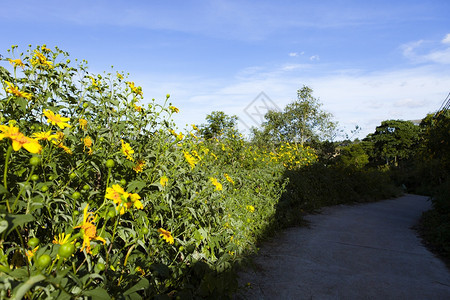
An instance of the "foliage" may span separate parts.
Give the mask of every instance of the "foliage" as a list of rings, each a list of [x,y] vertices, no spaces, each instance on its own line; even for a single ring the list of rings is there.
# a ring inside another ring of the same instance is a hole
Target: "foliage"
[[[369,157],[361,143],[355,143],[342,147],[339,152],[339,155],[336,160],[338,164],[347,167],[352,167],[360,169],[367,165],[369,162]]]
[[[4,172],[0,187],[0,282],[1,298],[83,298],[107,299],[119,296],[128,299],[163,297],[222,297],[232,292],[236,284],[232,266],[246,253],[254,250],[254,243],[273,221],[277,202],[284,188],[282,158],[274,159],[269,153],[245,146],[240,135],[202,141],[195,126],[191,132],[176,132],[171,116],[179,110],[169,102],[169,94],[161,105],[155,99],[142,106],[143,91],[121,73],[91,74],[84,60],[73,67],[67,53],[57,48],[51,50],[44,46],[18,54],[15,46],[9,53],[13,56],[2,61],[12,65],[13,73],[1,66],[0,75],[3,89],[0,93],[0,169]]]
[[[373,147],[370,156],[371,162],[376,165],[383,165],[381,164],[398,166],[400,161],[404,161],[414,156],[416,144],[418,144],[420,128],[409,121],[395,120],[388,120],[382,122],[380,126],[377,126],[375,132],[367,136],[364,141],[371,143]]]
[[[388,173],[372,169],[357,169],[353,167],[347,167],[343,168],[339,166],[333,165],[326,166],[320,163],[316,163],[300,169],[288,171],[285,174],[289,181],[284,194],[278,205],[283,208],[285,215],[283,219],[288,226],[299,221],[299,217],[295,211],[301,211],[310,212],[326,206],[348,203],[365,202],[389,198],[399,196],[401,192],[391,181]]]
[[[303,146],[305,142],[311,142],[315,140],[324,140],[332,138],[337,124],[331,121],[332,115],[322,110],[320,101],[312,96],[312,89],[306,86],[297,91],[297,100],[287,105],[283,111],[269,111],[265,116],[266,121],[263,123],[262,134],[253,133],[254,137],[258,137],[269,140],[275,144],[285,142],[294,143],[298,143]]]
[[[236,128],[236,123],[238,118],[235,115],[231,116],[226,115],[223,111],[213,111],[212,113],[207,115],[206,118],[207,124],[200,125],[200,132],[203,138],[208,139],[213,139],[213,138],[217,139],[228,138],[239,135],[239,134]]]

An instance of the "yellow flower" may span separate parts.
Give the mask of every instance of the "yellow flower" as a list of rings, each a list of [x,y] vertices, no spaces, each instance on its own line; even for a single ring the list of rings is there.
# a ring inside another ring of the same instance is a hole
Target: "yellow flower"
[[[88,123],[86,119],[81,118],[80,120],[79,118],[79,124],[82,130],[86,130],[87,128],[87,123]]]
[[[128,209],[131,205],[130,204],[132,203],[135,207],[135,208],[139,209],[143,209],[143,205],[141,201],[140,202],[141,197],[136,193],[132,193],[131,195],[130,193],[130,199],[131,203],[130,202],[126,204],[129,206]]]
[[[172,130],[169,130],[170,133],[177,138],[178,141],[181,141],[184,137],[184,135],[180,132],[178,135],[174,130],[170,129]]]
[[[105,244],[106,243],[105,239],[101,238],[102,237],[97,236],[96,227],[94,224],[96,218],[92,212],[88,212],[88,210],[89,204],[87,204],[83,212],[83,220],[82,224],[75,227],[73,228],[81,228],[81,230],[83,237],[83,242],[82,247],[80,251],[82,251],[86,248],[86,253],[92,253],[91,251],[91,247],[90,242],[93,240],[98,240],[104,243]]]
[[[7,84],[7,88],[6,86],[5,91],[16,96],[17,97],[21,97],[31,100],[32,96],[32,94],[31,93],[23,92],[18,89],[18,87],[14,86],[15,85],[7,81],[3,81]]]
[[[54,240],[52,242],[53,244],[57,244],[62,245],[67,243],[71,235],[72,234],[65,235],[65,233],[61,233],[57,235],[59,236],[54,236]]]
[[[41,153],[42,147],[37,140],[27,137],[19,132],[19,128],[12,125],[8,126],[4,125],[0,125],[0,131],[4,132],[0,134],[0,141],[4,138],[9,138],[12,140],[12,144],[14,151],[18,151],[23,147],[31,153]]]
[[[137,164],[133,167],[133,170],[137,173],[142,172],[145,165],[146,164],[144,160],[139,160],[135,163]]]
[[[81,139],[81,140],[84,144],[84,150],[83,150],[84,152],[87,147],[89,149],[88,154],[91,155],[92,153],[92,148],[93,142],[91,138],[89,137],[91,136],[86,136],[86,137]]]
[[[14,66],[15,69],[17,66],[24,67],[24,64],[21,59],[8,59],[10,63]]]
[[[47,45],[42,45],[41,50],[45,52],[50,52],[51,50],[50,49],[45,46]]]
[[[192,156],[189,152],[184,151],[184,156],[186,160],[191,167],[193,169],[198,161],[197,160],[197,159]]]
[[[122,139],[121,141],[122,145],[122,149],[121,150],[124,155],[125,155],[128,160],[133,161],[134,161],[132,155],[134,152],[134,151],[131,147],[129,143],[125,143]]]
[[[50,131],[46,131],[48,132],[39,132],[33,133],[33,137],[37,140],[42,140],[51,141],[53,139],[57,139],[57,136]]]
[[[159,228],[158,231],[164,240],[170,244],[172,244],[174,243],[174,239],[172,235],[171,236],[171,232],[166,230],[162,228]]]
[[[247,210],[253,213],[255,210],[254,206],[250,205],[247,205],[246,208]]]
[[[177,107],[173,106],[169,106],[169,109],[174,113],[179,113],[179,109]]]
[[[125,192],[126,191],[117,184],[107,188],[105,198],[112,200],[117,205],[117,209],[121,215],[125,213],[127,209],[129,209],[133,205],[138,209],[143,209],[143,205],[140,200],[141,198],[138,194]],[[128,198],[130,201],[127,202]]]
[[[161,177],[160,182],[161,186],[164,187],[166,186],[168,182],[168,179],[165,175]]]
[[[107,199],[114,200],[112,201],[116,204],[120,204],[122,201],[122,194],[126,200],[127,197],[128,199],[128,193],[124,191],[124,189],[120,186],[116,184],[111,187],[109,187],[107,188],[105,198]]]
[[[142,97],[143,95],[141,87],[136,87],[134,84],[134,82],[126,82],[126,83],[134,93],[140,95]]]
[[[142,112],[143,110],[144,109],[140,106],[135,105],[137,104],[132,104],[134,105],[134,109],[138,112]]]
[[[92,83],[93,86],[98,88],[98,85],[101,84],[100,80],[96,80],[94,77],[90,76],[88,77],[91,79]]]
[[[218,182],[219,181],[215,178],[211,177],[210,180],[212,184],[216,187],[216,190],[220,191],[224,188],[222,188],[222,184]]]
[[[199,130],[197,126],[194,124],[191,125],[194,130],[198,131]]]
[[[33,58],[31,61],[33,65],[37,65],[38,64],[43,65],[46,67],[52,68],[53,66],[53,62],[48,61],[44,55],[38,51],[36,50],[34,50],[35,53]]]
[[[39,246],[35,247],[35,248],[31,250],[27,250],[25,254],[26,254],[27,257],[29,262],[31,262],[31,260],[35,255],[36,251],[38,250]]]
[[[123,79],[123,75],[119,73],[117,73],[117,77],[121,80]]]
[[[62,142],[62,138],[60,139],[57,138],[57,141],[52,141],[57,147],[63,149],[67,154],[71,154],[73,153],[71,149],[63,144]]]
[[[60,128],[63,129],[66,127],[70,127],[72,126],[66,123],[66,122],[70,120],[70,118],[63,117],[62,118],[60,114],[55,115],[52,111],[48,110],[44,110],[43,113],[44,115],[47,119],[47,123],[51,123],[52,125],[56,125]]]
[[[224,175],[227,180],[228,181],[234,185],[234,182],[230,176],[226,173]]]

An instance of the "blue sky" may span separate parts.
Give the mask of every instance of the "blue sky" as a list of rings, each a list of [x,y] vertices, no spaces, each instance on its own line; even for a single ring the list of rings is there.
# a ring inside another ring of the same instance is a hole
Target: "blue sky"
[[[257,126],[260,119],[251,113],[264,113],[267,107],[281,108],[296,99],[296,91],[305,84],[314,90],[313,94],[334,117],[344,131],[349,133],[357,124],[363,129],[358,137],[364,137],[385,119],[419,119],[438,109],[450,90],[450,1],[391,1],[265,1],[136,1],[98,0],[59,1],[1,0],[0,5],[0,53],[6,56],[6,49],[14,44],[24,51],[28,44],[37,45],[57,46],[70,53],[71,57],[89,60],[89,71],[97,73],[110,70],[112,64],[116,70],[130,73],[129,79],[142,86],[145,98],[164,100],[166,94],[171,93],[171,102],[181,110],[175,120],[180,128],[192,123],[203,124],[207,114],[217,109],[240,118],[239,127],[244,134],[249,126]],[[261,92],[265,92],[266,98],[258,98]]]

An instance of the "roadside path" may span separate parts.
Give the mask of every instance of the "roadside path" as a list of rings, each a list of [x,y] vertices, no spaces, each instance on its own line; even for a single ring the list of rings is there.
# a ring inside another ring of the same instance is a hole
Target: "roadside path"
[[[450,272],[442,261],[437,258],[423,246],[412,227],[417,223],[422,213],[430,208],[431,204],[426,197],[414,195],[406,195],[400,198],[365,204],[351,206],[345,205],[324,208],[320,214],[307,216],[306,219],[311,222],[309,228],[300,227],[288,229],[264,244],[255,260],[255,266],[239,274],[239,282],[241,286],[250,283],[250,288],[246,288],[236,295],[235,299],[390,299],[450,299]]]

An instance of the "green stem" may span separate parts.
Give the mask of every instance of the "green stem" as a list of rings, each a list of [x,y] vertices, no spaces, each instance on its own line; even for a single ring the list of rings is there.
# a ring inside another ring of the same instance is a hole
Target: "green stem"
[[[7,150],[5,162],[5,166],[4,173],[3,182],[5,190],[7,190],[7,176],[9,161],[13,148],[11,144]],[[7,208],[9,213],[11,213],[11,208],[10,208],[8,199],[6,197],[6,202]]]
[[[18,201],[18,200],[22,194],[30,180],[35,168],[33,165],[30,173],[25,183],[22,187],[14,202],[12,206],[12,210],[13,212],[15,208]]]

